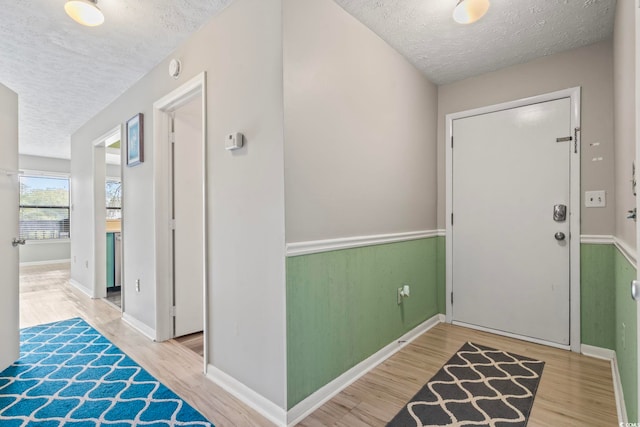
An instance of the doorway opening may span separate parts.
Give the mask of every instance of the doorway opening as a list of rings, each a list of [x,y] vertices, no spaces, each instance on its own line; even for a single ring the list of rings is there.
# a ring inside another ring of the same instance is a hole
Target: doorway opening
[[[95,257],[94,263],[95,267],[94,294],[95,298],[102,298],[124,312],[124,296],[122,290],[123,263],[122,250],[122,241],[123,219],[122,211],[121,132],[121,126],[117,126],[94,142],[94,213],[95,223],[94,227]]]
[[[157,340],[161,341],[175,338],[180,342],[203,356],[203,362],[206,370],[207,360],[207,230],[206,143],[206,103],[205,74],[202,73],[154,104],[154,148],[156,164],[156,200],[157,226],[156,230],[157,254]]]

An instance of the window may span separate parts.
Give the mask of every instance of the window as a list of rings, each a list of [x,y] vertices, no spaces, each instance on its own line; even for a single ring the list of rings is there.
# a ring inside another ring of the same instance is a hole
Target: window
[[[70,237],[69,216],[69,177],[43,176],[22,176],[20,178],[20,205],[19,209],[20,229],[20,238],[31,240],[65,239]]]
[[[106,219],[121,219],[121,209],[122,205],[121,192],[121,182],[117,180],[113,179],[107,179],[106,184],[106,189],[105,193],[106,197]]]

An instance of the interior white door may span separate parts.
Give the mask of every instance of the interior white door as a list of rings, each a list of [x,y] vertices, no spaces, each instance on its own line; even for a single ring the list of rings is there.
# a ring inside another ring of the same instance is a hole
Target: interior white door
[[[174,336],[181,336],[202,331],[204,324],[203,314],[204,258],[204,201],[202,127],[202,98],[198,96],[174,112],[174,117],[173,172],[173,212],[175,221],[174,238],[174,303],[175,307]]]
[[[0,282],[0,333],[0,372],[19,358],[19,275],[18,271],[19,255],[18,248],[12,244],[13,239],[18,237],[19,226],[18,225],[19,187],[17,171],[18,167],[18,96],[0,83],[0,207],[0,256],[0,263],[2,274]]]
[[[570,98],[556,100],[459,119],[453,121],[452,259],[453,266],[452,281],[453,298],[452,317],[454,321],[568,346],[570,335],[570,157],[571,141],[557,142],[557,138],[570,137]],[[565,221],[554,221],[554,205],[565,205],[567,210]]]

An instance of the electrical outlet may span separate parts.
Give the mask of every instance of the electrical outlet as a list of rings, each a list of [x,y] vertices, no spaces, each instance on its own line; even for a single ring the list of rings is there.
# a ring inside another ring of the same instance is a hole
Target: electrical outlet
[[[605,191],[601,190],[602,191],[585,191],[585,207],[606,207],[606,195]]]
[[[138,294],[140,291],[140,279],[137,279],[135,283],[135,289]]]

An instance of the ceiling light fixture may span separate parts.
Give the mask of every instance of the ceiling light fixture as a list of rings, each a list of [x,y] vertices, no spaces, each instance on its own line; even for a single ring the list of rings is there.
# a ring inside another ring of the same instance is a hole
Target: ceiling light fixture
[[[64,7],[67,14],[74,20],[82,25],[92,27],[101,25],[104,21],[104,15],[97,5],[97,0],[67,0]]]
[[[457,23],[464,24],[470,24],[476,22],[485,15],[489,8],[490,4],[489,0],[459,0],[453,12],[453,18]]]

